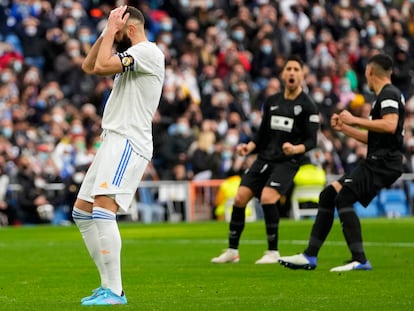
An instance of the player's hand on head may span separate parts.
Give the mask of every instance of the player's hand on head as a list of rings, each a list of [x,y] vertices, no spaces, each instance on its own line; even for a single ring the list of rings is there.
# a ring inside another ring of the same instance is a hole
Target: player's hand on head
[[[123,5],[112,10],[108,18],[107,27],[108,29],[112,29],[116,32],[117,31],[122,30],[125,25],[127,20],[128,20],[130,14],[128,13],[124,15],[125,12],[127,8],[127,5]]]

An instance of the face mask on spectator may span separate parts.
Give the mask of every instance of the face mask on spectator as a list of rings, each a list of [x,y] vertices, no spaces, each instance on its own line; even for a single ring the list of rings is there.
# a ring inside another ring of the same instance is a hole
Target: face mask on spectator
[[[82,126],[78,125],[74,125],[71,130],[71,133],[75,135],[79,135],[83,133],[83,129]]]
[[[313,95],[313,97],[316,103],[322,103],[322,102],[324,98],[324,96],[322,92],[315,92]]]
[[[70,50],[68,53],[70,57],[75,58],[80,56],[80,51],[76,49],[72,49],[74,50]]]
[[[234,135],[227,135],[225,139],[226,144],[230,146],[234,146],[237,145],[237,144],[239,140],[238,136]]]
[[[9,72],[5,72],[7,73],[3,73],[1,76],[1,81],[4,83],[6,83],[10,81],[12,77],[12,74]]]
[[[332,83],[327,81],[325,81],[321,83],[321,88],[327,93],[329,93],[332,89]]]
[[[39,83],[39,74],[35,71],[31,70],[27,72],[24,79],[26,83]]]
[[[230,150],[226,150],[222,152],[222,157],[223,159],[228,160],[232,158],[232,152]]]
[[[49,156],[48,153],[44,152],[40,152],[38,155],[39,159],[42,163],[45,163],[47,160]]]
[[[351,87],[347,84],[341,86],[341,91],[342,93],[346,93],[351,92]]]
[[[382,49],[384,46],[384,41],[382,39],[378,39],[380,40],[377,40],[373,43],[374,47],[378,49]]]
[[[165,23],[161,23],[161,29],[164,31],[170,32],[172,29],[172,24],[168,22],[163,22]]]
[[[261,120],[261,116],[256,112],[252,112],[249,116],[250,123],[254,126],[257,127],[260,125]]]
[[[70,35],[73,35],[75,33],[76,29],[76,25],[68,25],[64,26],[64,31]]]
[[[82,11],[80,10],[72,10],[71,15],[73,18],[78,19],[82,17]]]
[[[161,41],[165,43],[166,45],[170,45],[172,42],[172,37],[169,35],[162,35],[161,37]]]
[[[287,39],[288,37],[289,41],[293,41],[297,40],[298,36],[297,36],[296,32],[290,31],[288,32],[287,33]]]
[[[62,116],[58,114],[54,114],[52,117],[52,120],[57,123],[60,123],[64,121],[63,117]]]
[[[2,130],[2,135],[6,138],[8,139],[12,136],[13,132],[12,128],[8,127],[4,127]]]
[[[241,41],[244,39],[244,35],[243,31],[237,30],[236,30],[232,32],[232,37],[236,40],[240,42]]]
[[[343,19],[340,20],[340,23],[342,27],[346,28],[350,27],[351,23],[352,22],[348,19],[343,18]]]
[[[17,61],[13,62],[13,70],[18,73],[21,72],[23,66],[21,62],[20,61]]]
[[[226,29],[228,24],[227,25],[227,21],[226,21],[222,19],[221,21],[220,19],[217,23],[217,27],[219,27],[221,29]]]
[[[90,41],[90,36],[87,34],[82,34],[81,36],[80,34],[79,40],[83,43],[89,43]]]
[[[326,46],[322,46],[320,50],[320,54],[323,55],[327,55],[328,53],[328,48]]]
[[[173,92],[164,92],[163,96],[166,100],[170,102],[174,101],[175,97],[175,93]]]
[[[188,126],[184,124],[177,124],[176,130],[178,135],[179,134],[184,135],[188,133]]]
[[[180,0],[180,2],[181,6],[185,8],[189,7],[190,3],[190,1],[188,0]]]
[[[27,26],[25,29],[25,31],[28,36],[32,36],[36,35],[37,31],[37,27],[35,26]]]
[[[270,45],[263,45],[262,47],[261,45],[261,50],[264,54],[268,55],[271,54],[272,50],[272,46]]]
[[[367,34],[371,37],[375,35],[376,35],[376,27],[371,25],[370,24],[367,28]]]

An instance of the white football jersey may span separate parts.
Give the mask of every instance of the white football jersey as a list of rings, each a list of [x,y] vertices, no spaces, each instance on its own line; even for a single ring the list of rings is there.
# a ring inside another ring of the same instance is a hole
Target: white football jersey
[[[108,99],[103,113],[102,126],[103,130],[110,130],[120,134],[128,139],[135,152],[148,159],[151,159],[153,150],[152,131],[152,120],[159,104],[164,80],[165,70],[165,57],[161,50],[152,42],[147,41],[136,44],[124,52],[118,54],[123,65],[124,71],[115,76],[113,89]]]

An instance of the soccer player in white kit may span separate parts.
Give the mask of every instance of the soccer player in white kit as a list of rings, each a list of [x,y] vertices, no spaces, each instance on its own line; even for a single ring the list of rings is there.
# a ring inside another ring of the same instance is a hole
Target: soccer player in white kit
[[[102,122],[102,143],[83,181],[74,206],[72,216],[81,233],[86,246],[97,267],[100,277],[100,286],[92,291],[92,295],[81,299],[81,305],[103,305],[126,304],[127,300],[123,289],[121,275],[121,238],[116,219],[117,210],[126,211],[131,203],[146,167],[152,156],[152,120],[159,103],[165,74],[165,57],[161,50],[153,43],[148,41],[144,29],[144,17],[138,9],[124,5],[111,11],[107,24],[102,34],[93,45],[82,66],[85,73],[105,76],[115,75],[113,88],[104,110]],[[117,53],[113,53],[114,42],[117,48]]]

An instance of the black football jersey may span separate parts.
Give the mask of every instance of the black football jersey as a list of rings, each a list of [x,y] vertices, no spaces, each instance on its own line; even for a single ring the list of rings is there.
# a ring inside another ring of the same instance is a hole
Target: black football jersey
[[[319,127],[319,119],[318,108],[311,98],[303,92],[294,100],[284,99],[283,91],[267,98],[264,105],[262,121],[260,127],[253,140],[256,145],[256,151],[261,159],[267,161],[283,161],[293,157],[287,156],[283,153],[282,146],[285,142],[289,142],[295,145],[300,144],[304,144],[307,150],[314,148],[317,142],[317,131]],[[303,154],[292,156],[299,160],[305,156]]]
[[[392,151],[402,151],[403,145],[405,110],[405,100],[400,90],[391,84],[387,84],[382,89],[373,103],[371,109],[370,116],[372,120],[379,119],[385,114],[394,113],[399,115],[397,128],[395,134],[385,133],[381,133],[370,131],[368,133],[368,149],[367,156],[372,155],[378,152],[383,152],[387,150]]]

